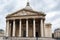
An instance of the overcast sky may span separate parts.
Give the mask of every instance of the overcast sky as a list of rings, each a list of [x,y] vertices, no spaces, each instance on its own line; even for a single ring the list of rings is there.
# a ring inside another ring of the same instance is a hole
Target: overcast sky
[[[40,11],[44,12],[46,15],[46,23],[51,23],[52,25],[52,33],[56,28],[60,28],[60,0],[29,0],[30,4],[30,6],[31,6],[33,10]],[[0,29],[5,29],[6,25],[6,18],[5,20],[6,15],[10,14],[25,7],[27,2],[27,0],[0,0]]]

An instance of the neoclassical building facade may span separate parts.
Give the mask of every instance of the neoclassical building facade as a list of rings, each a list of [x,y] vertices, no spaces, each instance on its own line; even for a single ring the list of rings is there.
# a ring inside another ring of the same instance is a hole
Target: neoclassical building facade
[[[60,38],[60,28],[56,28],[58,29],[55,29],[54,34],[54,38]]]
[[[51,33],[52,35],[51,30],[51,24],[50,23],[48,24],[45,23],[45,16],[47,15],[42,12],[40,12],[34,11],[30,6],[28,1],[26,7],[18,11],[13,13],[6,16],[6,36],[9,37],[51,37],[52,36]]]

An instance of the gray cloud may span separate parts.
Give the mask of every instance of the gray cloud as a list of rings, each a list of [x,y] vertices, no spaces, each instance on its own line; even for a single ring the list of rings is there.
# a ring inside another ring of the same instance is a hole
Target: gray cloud
[[[35,8],[36,10],[38,10],[38,11],[43,11],[43,12],[51,12],[51,11],[57,11],[60,10],[60,0],[52,0],[49,2],[49,0],[48,1],[47,0],[45,1],[45,0],[33,0],[33,1],[31,1],[31,4],[32,4],[33,8]],[[49,3],[46,3],[46,2],[49,2]],[[52,5],[50,6],[50,5]],[[51,7],[52,6],[52,7]]]
[[[53,21],[59,18],[60,18],[60,14],[58,14],[54,15],[51,19],[47,19],[50,20],[52,22]],[[50,14],[50,16],[51,16],[51,15]]]

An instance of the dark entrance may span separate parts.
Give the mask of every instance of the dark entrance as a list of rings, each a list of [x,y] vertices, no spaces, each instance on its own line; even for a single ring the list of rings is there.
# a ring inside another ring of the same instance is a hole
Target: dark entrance
[[[39,37],[38,32],[36,32],[36,37]]]
[[[26,37],[26,31],[23,32],[23,37]]]

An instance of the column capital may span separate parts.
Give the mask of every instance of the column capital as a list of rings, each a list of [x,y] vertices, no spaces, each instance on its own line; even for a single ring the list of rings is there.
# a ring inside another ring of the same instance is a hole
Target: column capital
[[[40,18],[42,20],[46,20],[44,18]]]
[[[17,19],[12,20],[15,21]]]
[[[26,20],[28,20],[27,18]]]
[[[6,20],[6,22],[8,21],[10,20]]]
[[[21,20],[23,19],[18,19]]]
[[[34,21],[36,18],[33,18]]]

